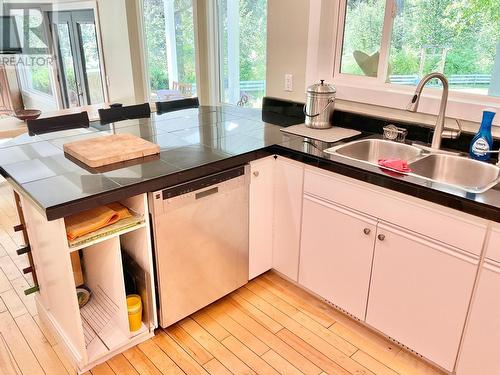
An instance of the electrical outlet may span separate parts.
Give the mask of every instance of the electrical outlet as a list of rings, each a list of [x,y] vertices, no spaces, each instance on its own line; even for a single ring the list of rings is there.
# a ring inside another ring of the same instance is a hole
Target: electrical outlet
[[[290,92],[294,91],[293,90],[293,75],[291,74],[285,74],[285,86],[284,90]]]

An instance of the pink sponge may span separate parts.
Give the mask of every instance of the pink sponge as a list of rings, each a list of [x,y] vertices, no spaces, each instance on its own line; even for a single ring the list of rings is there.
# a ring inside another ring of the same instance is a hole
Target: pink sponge
[[[382,167],[383,167],[396,171],[406,173],[411,172],[411,169],[410,169],[406,160],[396,159],[379,159],[378,164]]]

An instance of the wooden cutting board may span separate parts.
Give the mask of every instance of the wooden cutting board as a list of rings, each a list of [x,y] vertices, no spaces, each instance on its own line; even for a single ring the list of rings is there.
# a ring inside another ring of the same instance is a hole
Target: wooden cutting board
[[[115,135],[104,136],[63,144],[64,152],[75,158],[88,166],[95,168],[152,155],[159,154],[160,150],[159,146],[134,135],[128,134],[113,134]]]

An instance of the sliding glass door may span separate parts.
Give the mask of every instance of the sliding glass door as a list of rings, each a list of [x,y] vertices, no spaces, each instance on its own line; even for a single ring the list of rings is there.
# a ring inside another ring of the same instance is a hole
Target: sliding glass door
[[[195,35],[194,29],[193,0],[143,0],[143,17],[148,82],[151,95],[149,99],[161,101],[175,100],[193,96],[197,94],[196,80]]]
[[[56,56],[58,61],[58,70],[63,100],[65,108],[95,104],[104,102],[104,95],[102,81],[102,76],[94,15],[92,10],[50,12],[49,17]]]
[[[219,34],[220,100],[221,102],[235,105],[251,107],[260,107],[265,91],[266,61],[267,19],[267,0],[217,0]]]

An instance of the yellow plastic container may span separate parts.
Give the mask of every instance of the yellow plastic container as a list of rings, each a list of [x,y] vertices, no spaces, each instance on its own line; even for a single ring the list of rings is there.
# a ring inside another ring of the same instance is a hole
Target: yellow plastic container
[[[142,305],[141,296],[134,294],[127,296],[127,306],[128,310],[129,328],[131,332],[136,331],[140,329],[142,324]]]

